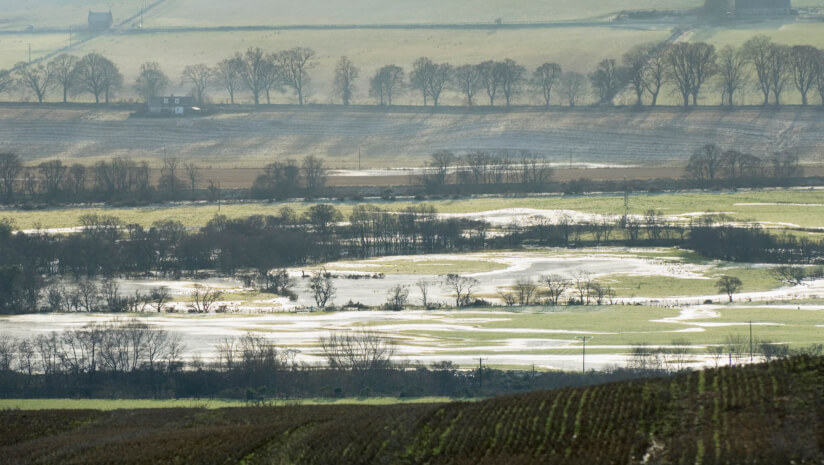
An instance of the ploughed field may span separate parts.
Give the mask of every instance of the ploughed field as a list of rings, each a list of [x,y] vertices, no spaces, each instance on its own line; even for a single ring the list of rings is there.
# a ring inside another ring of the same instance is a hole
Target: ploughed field
[[[729,111],[714,109],[682,110],[674,107],[639,112],[628,109],[583,108],[577,109],[491,111],[487,110],[359,107],[349,109],[326,107],[274,107],[266,111],[217,114],[199,118],[129,118],[129,111],[122,109],[101,109],[88,106],[65,108],[57,106],[9,105],[0,112],[0,135],[4,151],[14,151],[27,161],[35,163],[42,159],[59,158],[65,162],[88,162],[118,156],[149,160],[159,168],[165,155],[196,161],[204,167],[259,167],[276,160],[314,155],[326,158],[331,168],[357,168],[360,149],[363,167],[423,166],[434,151],[449,150],[461,153],[476,151],[514,151],[527,150],[546,156],[551,163],[600,163],[648,166],[683,166],[691,153],[703,144],[715,142],[724,148],[733,148],[760,156],[791,148],[807,163],[820,163],[824,140],[818,136],[824,129],[824,119],[818,109],[789,108],[780,110],[751,108]]]
[[[0,454],[8,464],[151,463],[253,464],[262,463],[427,463],[506,464],[679,463],[819,463],[824,457],[823,403],[824,359],[803,357],[758,365],[686,373],[670,378],[643,380],[509,396],[468,403],[374,406],[333,405],[256,408],[120,410],[116,411],[84,410],[1,411],[0,416]]]

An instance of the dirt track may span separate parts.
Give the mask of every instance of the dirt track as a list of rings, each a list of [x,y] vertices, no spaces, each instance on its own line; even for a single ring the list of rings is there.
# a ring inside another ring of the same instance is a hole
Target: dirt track
[[[210,117],[170,119],[130,118],[128,109],[97,109],[88,105],[62,108],[58,105],[0,105],[0,150],[13,150],[32,163],[44,158],[85,159],[120,156],[159,160],[165,155],[200,160],[203,167],[256,168],[275,159],[313,154],[326,157],[334,168],[356,168],[359,146],[364,167],[420,166],[431,153],[443,149],[460,152],[479,150],[530,150],[547,156],[551,161],[629,164],[649,168],[682,166],[686,157],[699,146],[710,141],[763,156],[779,150],[796,150],[806,162],[821,163],[824,150],[824,112],[816,108],[786,108],[779,110],[750,108],[733,111],[704,108],[688,111],[669,107],[646,111],[606,108],[495,111],[454,109],[393,108],[385,111],[371,107],[277,107],[258,112],[218,114]]]

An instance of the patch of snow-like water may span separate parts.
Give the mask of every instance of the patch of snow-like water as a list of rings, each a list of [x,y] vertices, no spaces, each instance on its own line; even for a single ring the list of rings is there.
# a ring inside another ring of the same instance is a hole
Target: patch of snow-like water
[[[518,208],[509,208],[497,210],[471,213],[443,213],[438,215],[442,218],[458,218],[485,221],[494,226],[504,226],[514,224],[525,226],[546,221],[552,224],[556,224],[566,221],[572,223],[578,223],[598,221],[604,218],[616,219],[617,216],[588,213],[573,210]]]

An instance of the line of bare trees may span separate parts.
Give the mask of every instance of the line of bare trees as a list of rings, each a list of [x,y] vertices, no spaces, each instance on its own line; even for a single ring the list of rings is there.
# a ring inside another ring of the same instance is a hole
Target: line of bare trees
[[[692,154],[685,169],[687,176],[702,183],[713,184],[722,179],[732,183],[743,182],[771,177],[775,179],[789,179],[803,176],[803,168],[800,164],[799,156],[793,152],[783,152],[775,153],[767,159],[733,149],[724,149],[715,144],[706,144]]]
[[[16,203],[21,196],[29,200],[56,203],[95,201],[118,202],[147,202],[155,200],[178,200],[184,198],[195,198],[196,190],[205,188],[208,199],[214,201],[220,196],[220,186],[212,179],[204,180],[200,167],[194,162],[183,163],[173,156],[164,158],[159,177],[153,184],[148,163],[117,157],[110,160],[101,160],[90,166],[79,163],[68,165],[59,160],[49,160],[34,166],[26,166],[17,154],[10,152],[0,152],[0,203]],[[321,158],[306,155],[300,162],[290,160],[268,164],[250,187],[252,196],[258,198],[291,198],[299,196],[317,196],[323,193],[326,183],[328,170]]]
[[[460,96],[464,104],[470,107],[486,102],[490,107],[502,101],[508,108],[517,97],[525,96],[547,107],[555,100],[570,106],[578,105],[590,93],[598,104],[612,105],[622,94],[632,95],[638,107],[646,101],[652,106],[658,105],[661,95],[673,95],[685,106],[698,105],[700,96],[716,90],[721,105],[734,106],[744,91],[753,90],[763,96],[763,103],[779,105],[790,89],[797,90],[803,105],[808,105],[812,94],[818,94],[824,105],[824,51],[809,45],[788,46],[774,43],[767,36],[759,35],[748,40],[740,47],[726,46],[719,50],[705,42],[650,43],[633,47],[621,57],[603,59],[588,76],[573,71],[565,72],[560,64],[547,62],[530,71],[512,59],[490,60],[475,64],[455,65],[435,62],[426,56],[416,59],[408,72],[396,64],[382,66],[368,80],[368,94],[380,105],[390,105],[407,92],[419,95],[421,104],[438,106],[447,91]],[[250,47],[245,53],[238,52],[213,66],[203,63],[186,66],[179,77],[180,85],[188,85],[199,104],[205,104],[209,89],[224,89],[233,105],[239,92],[249,93],[255,105],[272,102],[272,93],[291,93],[302,106],[312,94],[310,70],[317,66],[317,53],[310,48],[298,47],[271,53],[257,47]],[[108,103],[115,92],[123,88],[123,78],[115,64],[100,54],[92,53],[80,58],[64,53],[47,63],[20,63],[13,70],[0,71],[0,93],[18,90],[31,94],[41,103],[52,90],[59,90],[65,103],[70,95],[92,94],[98,104],[102,99]],[[336,62],[332,88],[336,101],[349,106],[357,92],[360,69],[345,55]],[[133,86],[134,91],[144,99],[160,95],[172,82],[155,61],[142,64]]]

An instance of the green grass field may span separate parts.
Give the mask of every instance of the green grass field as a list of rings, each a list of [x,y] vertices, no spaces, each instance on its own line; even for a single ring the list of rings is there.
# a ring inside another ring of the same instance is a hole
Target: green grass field
[[[642,306],[604,306],[532,308],[504,313],[491,313],[467,311],[449,315],[464,321],[478,319],[472,323],[462,323],[473,328],[462,330],[451,330],[434,322],[431,329],[420,329],[421,319],[393,320],[391,334],[427,342],[416,343],[423,347],[437,346],[448,350],[443,359],[449,359],[449,355],[470,355],[479,353],[478,347],[487,347],[485,354],[554,355],[573,356],[580,353],[581,345],[573,336],[590,335],[594,337],[588,344],[587,353],[620,354],[629,352],[629,346],[642,343],[652,346],[667,345],[679,341],[698,346],[720,344],[730,335],[749,337],[749,322],[753,321],[753,334],[756,339],[790,344],[797,348],[819,343],[824,335],[824,310],[809,310],[779,307],[753,308],[752,304],[742,303],[711,309],[712,315],[688,320],[673,320],[681,314],[680,309]],[[532,341],[537,344],[533,347],[511,347],[512,341]],[[366,326],[379,330],[384,323],[377,322]],[[538,329],[558,332],[535,333]],[[553,340],[555,347],[544,345]],[[704,349],[695,349],[695,353],[703,353]],[[403,342],[414,347],[416,342]],[[415,326],[404,330],[403,325]]]
[[[651,209],[672,216],[694,213],[723,213],[737,221],[746,222],[753,221],[775,226],[818,228],[824,227],[824,190],[766,190],[757,191],[706,193],[641,194],[630,196],[630,214],[644,214]],[[0,217],[13,220],[16,228],[22,230],[78,227],[80,217],[87,214],[102,214],[117,216],[125,223],[137,223],[147,227],[159,220],[174,218],[189,227],[203,226],[218,213],[216,204],[201,203],[124,208],[72,207],[29,211],[10,209],[0,209]],[[431,204],[441,213],[475,213],[512,208],[523,208],[553,210],[570,210],[589,213],[619,215],[623,214],[623,195],[596,195],[563,197],[505,197],[469,198],[454,200],[438,200],[423,202],[372,202],[386,209],[400,210],[414,204],[423,203]],[[300,213],[309,208],[313,203],[245,202],[223,204],[219,213],[231,218],[239,218],[254,215],[277,215],[281,207],[288,206]],[[355,202],[330,202],[346,216],[350,215]],[[684,215],[683,222],[690,218]]]

